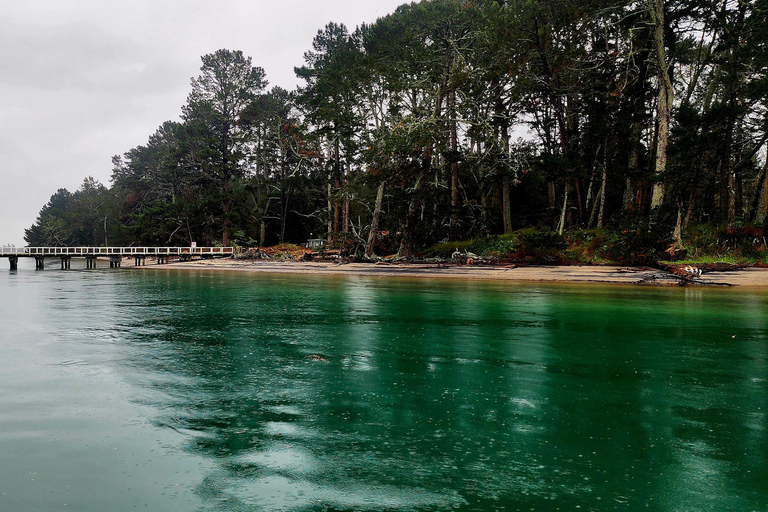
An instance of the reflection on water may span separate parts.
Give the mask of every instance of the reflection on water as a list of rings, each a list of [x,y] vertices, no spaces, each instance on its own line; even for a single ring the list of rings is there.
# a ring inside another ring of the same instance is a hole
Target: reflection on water
[[[152,510],[577,510],[768,510],[768,487],[766,295],[705,290],[526,286],[505,284],[254,276],[208,273],[97,271],[22,271],[0,277],[2,315],[8,337],[0,346],[0,510],[57,510],[65,498],[82,510],[126,510],[144,506]]]

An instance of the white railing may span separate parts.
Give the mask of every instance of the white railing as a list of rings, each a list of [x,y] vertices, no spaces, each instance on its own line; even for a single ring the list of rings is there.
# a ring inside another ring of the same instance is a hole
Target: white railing
[[[5,256],[11,256],[20,254],[24,254],[25,248],[21,248],[13,246],[0,246],[0,255]]]
[[[235,250],[231,247],[24,247],[2,246],[0,250],[0,257],[13,256],[49,256],[53,257],[59,256],[159,256],[226,255],[231,255]]]

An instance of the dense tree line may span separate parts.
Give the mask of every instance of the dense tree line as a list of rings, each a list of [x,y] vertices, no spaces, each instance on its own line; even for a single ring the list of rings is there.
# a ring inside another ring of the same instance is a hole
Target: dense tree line
[[[698,223],[764,225],[768,216],[768,190],[765,151],[768,134],[766,65],[768,58],[768,0],[508,0],[432,0],[402,5],[394,13],[353,31],[332,22],[319,31],[296,74],[304,82],[295,92],[268,86],[264,71],[238,51],[221,50],[206,56],[178,122],[165,122],[146,144],[115,158],[110,189],[88,179],[78,192],[57,191],[25,236],[31,245],[108,244],[185,245],[191,242],[254,245],[304,241],[311,233],[355,242],[372,254],[384,231],[389,248],[405,257],[435,241],[474,238],[534,226],[562,233],[569,228],[656,229],[681,245],[684,230]]]

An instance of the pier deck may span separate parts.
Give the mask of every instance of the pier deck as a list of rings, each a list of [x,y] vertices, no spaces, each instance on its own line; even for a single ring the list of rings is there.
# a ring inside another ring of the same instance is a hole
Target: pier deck
[[[145,264],[147,257],[155,257],[159,263],[165,262],[172,258],[177,258],[183,260],[188,260],[194,257],[230,257],[235,250],[231,247],[22,247],[0,246],[0,256],[9,258],[11,270],[17,269],[18,258],[36,258],[36,269],[41,270],[45,268],[45,258],[61,258],[61,269],[69,269],[71,258],[85,258],[87,263],[86,268],[95,268],[95,260],[100,257],[109,258],[111,267],[119,267],[123,257],[134,257],[136,265]]]

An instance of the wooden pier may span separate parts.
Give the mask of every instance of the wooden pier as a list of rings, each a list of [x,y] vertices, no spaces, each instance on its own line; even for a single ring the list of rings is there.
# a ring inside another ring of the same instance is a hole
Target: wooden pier
[[[71,258],[85,258],[87,269],[95,268],[97,258],[109,259],[111,268],[120,267],[123,259],[127,257],[134,258],[135,266],[146,265],[146,258],[154,258],[158,264],[166,263],[173,259],[187,261],[193,258],[204,258],[227,257],[231,256],[235,250],[231,247],[21,247],[1,246],[0,251],[0,257],[8,257],[11,270],[17,270],[19,258],[35,258],[36,270],[45,270],[46,259],[59,257],[62,270],[70,269]]]

